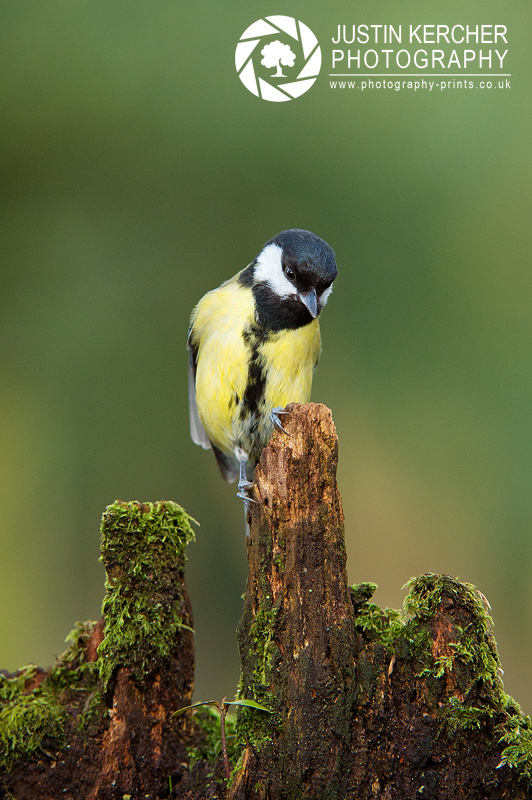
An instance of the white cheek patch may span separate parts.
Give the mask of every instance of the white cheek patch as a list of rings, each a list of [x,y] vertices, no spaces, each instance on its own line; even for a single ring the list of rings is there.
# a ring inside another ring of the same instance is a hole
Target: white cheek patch
[[[283,298],[297,293],[295,286],[288,280],[284,274],[282,267],[282,249],[278,244],[271,243],[265,247],[257,258],[254,271],[254,276],[256,281],[267,283],[277,296]]]
[[[331,286],[330,286],[322,292],[318,299],[320,306],[323,307],[325,306],[330,295],[332,291],[332,283]]]

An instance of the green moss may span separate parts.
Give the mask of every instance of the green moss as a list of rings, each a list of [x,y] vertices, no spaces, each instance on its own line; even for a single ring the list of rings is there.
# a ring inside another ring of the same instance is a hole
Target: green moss
[[[349,587],[349,593],[355,609],[359,609],[363,605],[368,602],[378,588],[377,584],[372,582],[365,582],[360,584],[356,584]]]
[[[355,627],[363,632],[367,640],[378,640],[386,647],[392,647],[396,638],[401,634],[404,624],[401,612],[388,608],[382,609],[374,603],[368,602],[377,588],[375,583],[367,582],[351,586],[349,590],[355,611]]]
[[[487,612],[481,595],[472,584],[460,582],[447,576],[428,573],[418,578],[413,578],[403,587],[410,590],[404,602],[404,607],[406,614],[421,621],[433,618],[439,609],[444,594],[448,595],[459,605],[470,611],[474,619],[475,630],[480,634],[485,635],[493,628],[493,621]]]
[[[271,675],[278,652],[275,642],[274,630],[279,608],[273,601],[269,584],[265,582],[261,589],[258,609],[250,625],[248,639],[251,643],[249,656],[254,666],[252,679],[251,694],[244,695],[268,707],[270,699],[269,688],[271,681]],[[238,699],[242,699],[243,695],[237,694]]]
[[[486,609],[480,595],[471,584],[461,583],[447,576],[428,574],[407,582],[410,591],[404,602],[405,611],[409,618],[405,627],[405,636],[409,639],[414,654],[423,667],[418,677],[431,676],[438,679],[462,666],[468,665],[469,683],[461,687],[461,691],[467,693],[476,682],[483,681],[499,701],[502,691],[502,683],[500,677],[500,664],[494,639],[491,633],[493,622]],[[449,648],[454,652],[434,658],[432,654],[432,637],[429,632],[428,625],[439,611],[444,595],[452,604],[451,608],[459,609],[461,614],[453,620],[453,633],[457,640],[449,643]]]
[[[251,623],[247,639],[251,644],[246,659],[253,667],[252,679],[249,686],[244,686],[241,678],[236,695],[237,699],[251,699],[270,709],[278,707],[279,698],[274,698],[271,692],[272,676],[279,654],[275,640],[274,631],[279,608],[272,600],[267,583],[265,583],[259,602],[259,607]],[[272,743],[274,733],[279,731],[280,725],[276,714],[261,714],[250,708],[240,707],[238,714],[237,732],[240,745],[251,744],[257,752]]]
[[[392,647],[395,640],[401,633],[404,625],[401,613],[393,609],[382,609],[377,605],[373,603],[364,603],[355,617],[355,627],[361,629],[369,639],[378,639],[385,647]]]
[[[42,747],[45,738],[56,739],[55,745],[64,745],[64,727],[66,719],[66,711],[49,692],[38,689],[28,694],[20,694],[15,698],[3,705],[0,711],[0,766],[8,770],[12,767],[14,760],[21,755],[30,755]]]
[[[404,615],[388,609],[383,610],[368,601],[376,588],[375,584],[367,583],[352,587],[350,591],[355,611],[355,624],[369,643],[376,643],[394,652],[399,657],[409,657],[420,666],[417,678],[443,686],[442,680],[452,675],[459,688],[460,698],[456,694],[446,698],[439,709],[443,732],[450,738],[469,731],[479,730],[490,721],[497,721],[501,744],[506,744],[499,766],[508,765],[518,770],[524,780],[532,780],[532,717],[524,716],[515,701],[504,692],[497,649],[492,633],[493,622],[486,608],[485,598],[470,584],[462,583],[447,576],[427,574],[407,582],[409,592],[404,602]],[[432,623],[437,614],[441,613],[442,601],[457,612],[453,619],[453,641],[448,642],[449,652],[435,657]],[[371,649],[359,655],[358,674],[361,689],[360,702],[369,697],[378,677]]]
[[[94,715],[96,706],[101,709],[101,699],[97,690],[99,677],[96,663],[85,661],[85,647],[92,633],[95,622],[78,623],[67,639],[71,646],[56,661],[53,667],[46,673],[32,665],[24,668],[11,676],[0,675],[0,768],[9,770],[18,757],[31,755],[43,747],[64,748],[69,725],[77,720],[77,727],[81,730]]]
[[[284,560],[280,553],[277,553],[274,557],[274,562],[278,570],[281,575],[284,573]]]
[[[102,681],[107,684],[118,666],[125,665],[132,667],[137,678],[142,678],[148,674],[152,665],[169,655],[175,645],[176,637],[183,628],[190,629],[184,601],[181,592],[181,575],[186,559],[186,545],[195,537],[189,522],[194,521],[178,504],[168,501],[141,504],[136,502],[124,503],[118,501],[107,508],[102,520],[102,558],[107,572],[106,595],[102,609],[105,619],[105,637],[99,648],[99,668]]]
[[[254,673],[253,680],[255,687],[260,690],[269,685],[270,681],[269,674],[271,670],[271,663],[272,657],[276,652],[276,647],[274,644],[274,625],[278,610],[276,606],[272,606],[270,598],[266,597],[261,603],[250,633],[254,641],[254,650],[256,662],[256,668]],[[254,699],[261,703],[256,697]],[[266,698],[261,697],[262,701]]]
[[[92,621],[76,622],[76,626],[68,635],[64,641],[70,642],[70,646],[56,661],[50,673],[50,682],[56,691],[70,689],[78,691],[83,687],[88,691],[92,691],[98,682],[99,675],[98,664],[94,661],[86,661],[86,647],[91,636],[96,623]]]
[[[501,761],[497,768],[508,765],[518,770],[522,777],[530,781],[532,777],[532,717],[518,713],[509,717],[502,727],[502,734],[499,742],[507,745],[503,751]]]
[[[88,737],[96,732],[100,723],[103,714],[106,714],[108,710],[101,692],[97,690],[89,694],[77,718],[76,731],[78,735]]]
[[[89,735],[97,730],[107,709],[102,698],[100,676],[105,683],[119,663],[133,664],[139,675],[149,669],[150,659],[169,653],[178,633],[188,624],[185,602],[181,594],[181,574],[185,561],[185,546],[193,537],[189,517],[179,505],[167,502],[143,504],[117,502],[107,509],[102,525],[102,555],[107,571],[107,595],[105,599],[106,631],[97,662],[86,660],[87,646],[94,630],[94,622],[79,622],[67,638],[69,646],[47,673],[31,665],[13,675],[0,674],[0,769],[9,770],[17,758],[64,747],[70,734]]]
[[[405,584],[410,590],[404,602],[404,615],[389,609],[382,610],[375,604],[367,601],[375,588],[375,584],[361,584],[350,589],[355,609],[355,624],[371,642],[374,638],[397,654],[411,655],[421,668],[416,677],[439,679],[458,670],[465,675],[463,667],[467,666],[467,684],[460,686],[461,694],[466,694],[481,681],[490,691],[490,696],[500,708],[504,708],[508,697],[504,694],[500,674],[500,664],[495,643],[491,631],[493,623],[486,609],[481,596],[471,584],[461,583],[449,577],[428,573]],[[453,637],[457,640],[448,642],[449,653],[433,656],[434,644],[432,626],[433,619],[441,610],[444,597],[458,613],[453,620]],[[470,706],[471,719],[476,715],[475,707]],[[465,720],[468,712],[461,714]],[[467,703],[462,705],[462,712]]]
[[[14,700],[25,690],[26,685],[33,681],[37,673],[38,668],[34,665],[28,665],[13,675],[7,675],[0,673],[0,703],[4,704]]]
[[[454,695],[446,697],[439,709],[443,730],[450,736],[469,730],[479,729],[481,725],[504,707],[502,684],[499,674],[500,666],[494,639],[490,633],[493,623],[482,601],[481,596],[471,584],[462,583],[447,576],[428,574],[412,580],[406,586],[411,590],[405,600],[404,606],[407,617],[404,634],[410,646],[410,651],[421,668],[415,677],[438,683],[444,689],[443,679],[452,675],[461,699]],[[447,643],[447,651],[435,657],[432,626],[435,616],[441,612],[442,604],[452,613],[452,637]],[[437,691],[437,683],[433,687]]]
[[[77,717],[75,727],[78,735],[89,735],[97,727],[102,715],[108,711],[100,691],[99,672],[97,661],[86,661],[86,649],[93,632],[96,623],[91,621],[77,622],[75,627],[65,639],[71,646],[57,660],[52,669],[48,681],[49,685],[60,698],[63,703],[73,705]]]
[[[497,727],[500,734],[499,743],[506,744],[499,767],[508,765],[518,770],[523,779],[530,781],[532,777],[532,718],[523,715],[518,704],[504,692],[499,659],[495,641],[491,633],[493,622],[486,609],[485,599],[471,584],[459,582],[448,577],[429,574],[409,582],[410,593],[405,601],[405,610],[411,618],[405,627],[406,635],[411,634],[416,657],[427,665],[420,675],[440,679],[449,673],[467,675],[467,682],[460,685],[461,700],[456,696],[448,697],[441,709],[442,729],[451,737],[466,731],[478,730],[490,720],[499,720]],[[455,607],[469,612],[465,620],[455,619],[453,629],[457,641],[448,643],[453,652],[450,656],[432,657],[432,637],[418,635],[425,624],[437,613],[444,594],[454,600]]]
[[[495,715],[496,711],[494,708],[487,706],[480,706],[466,705],[458,698],[454,696],[449,698],[442,711],[442,718],[446,732],[451,737],[470,730],[479,730],[484,722]]]

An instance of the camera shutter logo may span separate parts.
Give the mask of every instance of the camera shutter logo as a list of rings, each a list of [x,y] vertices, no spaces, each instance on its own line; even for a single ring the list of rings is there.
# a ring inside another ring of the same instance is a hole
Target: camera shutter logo
[[[273,102],[284,102],[301,96],[314,84],[321,67],[321,50],[314,34],[304,23],[288,16],[274,15],[256,21],[244,31],[236,48],[235,63],[238,75],[246,88],[258,97]],[[265,76],[257,74],[260,70]]]

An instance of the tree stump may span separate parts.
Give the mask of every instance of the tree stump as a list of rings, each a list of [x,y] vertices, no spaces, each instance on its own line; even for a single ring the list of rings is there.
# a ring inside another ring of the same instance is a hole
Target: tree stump
[[[188,760],[186,746],[192,733],[185,720],[172,720],[172,713],[190,701],[193,689],[194,658],[191,609],[184,581],[185,548],[192,535],[188,516],[176,503],[123,503],[118,501],[108,508],[102,520],[102,558],[107,572],[106,595],[103,606],[104,618],[98,623],[81,623],[70,636],[71,648],[47,671],[31,667],[14,675],[0,674],[0,797],[21,800],[104,800],[169,797],[169,784],[179,785]]]
[[[255,472],[255,494],[258,504],[251,507],[250,536],[247,541],[249,572],[243,615],[238,634],[242,666],[242,695],[270,707],[275,712],[274,719],[247,710],[240,714],[242,733],[250,737],[243,756],[243,769],[238,773],[230,797],[302,796],[313,787],[314,797],[325,797],[325,788],[337,782],[347,730],[345,724],[354,676],[354,663],[350,652],[354,634],[354,608],[347,589],[346,556],[343,531],[344,519],[336,483],[338,445],[330,411],[313,404],[303,407],[292,405],[282,423],[288,433],[276,435],[265,450]]]
[[[444,800],[530,797],[529,781],[532,758],[530,722],[503,692],[495,643],[489,629],[489,618],[475,589],[443,576],[426,575],[411,584],[406,621],[398,612],[382,610],[369,601],[375,585],[366,584],[348,589],[341,503],[336,483],[338,444],[330,411],[322,405],[290,405],[282,423],[288,434],[275,432],[255,471],[255,504],[250,506],[249,575],[238,639],[242,663],[240,694],[273,710],[272,716],[241,708],[239,726],[244,750],[229,793],[231,800],[405,800],[416,797]],[[513,755],[502,753],[520,724],[524,733]],[[513,756],[515,766],[527,764],[521,772],[509,768]]]

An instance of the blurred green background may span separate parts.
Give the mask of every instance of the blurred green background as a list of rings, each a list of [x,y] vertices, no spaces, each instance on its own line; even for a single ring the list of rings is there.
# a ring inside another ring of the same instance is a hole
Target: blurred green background
[[[340,274],[322,320],[324,351],[314,382],[313,399],[331,406],[340,439],[339,485],[344,501],[350,582],[377,581],[379,604],[401,607],[406,580],[425,571],[444,572],[476,584],[492,603],[507,692],[532,712],[532,471],[531,112],[531,6],[520,1],[411,2],[399,13],[396,2],[292,2],[283,4],[104,0],[3,1],[0,16],[0,95],[3,121],[0,298],[0,667],[13,670],[29,662],[50,665],[76,619],[99,618],[104,576],[99,561],[99,522],[105,507],[116,499],[176,499],[202,524],[189,551],[187,579],[194,607],[197,655],[197,700],[232,695],[240,670],[235,635],[247,573],[241,504],[220,477],[211,455],[194,446],[188,436],[185,342],[190,311],[201,295],[246,265],[270,236],[287,227],[309,228],[327,240],[336,251]],[[505,23],[509,30],[510,91],[351,92],[330,90],[328,56],[338,23]],[[325,57],[320,78],[307,94],[290,103],[267,103],[248,93],[234,71],[234,49],[242,31],[257,18],[278,12],[303,19],[319,38]]]

